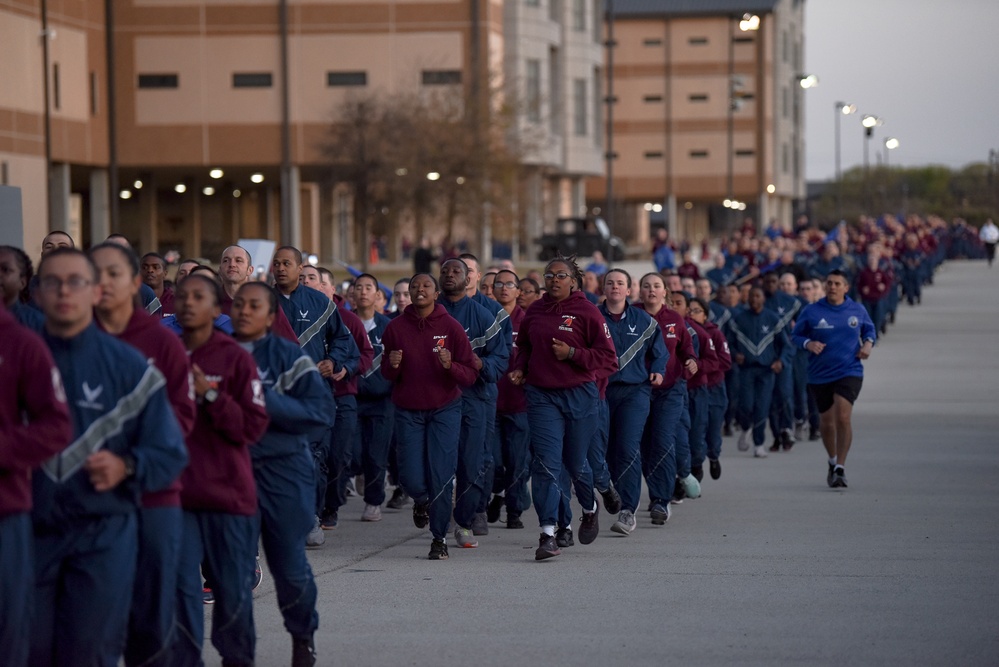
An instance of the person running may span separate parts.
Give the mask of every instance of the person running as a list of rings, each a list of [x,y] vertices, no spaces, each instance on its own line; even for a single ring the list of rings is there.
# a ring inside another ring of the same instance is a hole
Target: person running
[[[203,588],[200,567],[205,563],[215,601],[212,616],[212,644],[220,652],[224,664],[253,664],[256,642],[252,611],[252,590],[255,578],[258,503],[249,446],[260,441],[268,425],[263,388],[253,357],[229,336],[212,325],[219,314],[222,290],[216,281],[196,271],[179,283],[175,293],[176,315],[183,329],[182,339],[191,362],[197,408],[196,424],[188,440],[191,462],[182,475],[181,501],[184,513],[178,572],[177,634],[169,658],[169,665],[200,665],[204,631]]]
[[[32,504],[31,475],[42,463],[63,449],[73,436],[73,429],[60,374],[47,347],[40,337],[19,323],[6,307],[0,306],[0,337],[4,342],[4,382],[0,384],[0,473],[0,654],[7,665],[22,667],[27,664],[32,631],[31,617],[34,597],[35,565],[31,517]],[[6,260],[0,254],[0,266]]]
[[[573,258],[558,256],[546,265],[544,275],[546,294],[526,312],[518,334],[518,352],[509,378],[516,385],[525,384],[532,452],[532,494],[541,529],[536,561],[560,555],[556,526],[571,537],[571,526],[559,523],[559,502],[570,490],[561,488],[563,465],[572,478],[583,513],[579,537],[582,544],[590,544],[598,535],[598,505],[587,460],[589,446],[596,423],[597,377],[607,377],[617,370],[617,357],[609,330],[602,316],[581,291],[582,275]]]
[[[22,249],[12,246],[0,246],[0,296],[7,311],[21,324],[38,333],[42,333],[44,322],[44,317],[38,309],[30,306],[30,291],[29,286],[32,282],[33,273],[31,260]]]
[[[74,423],[73,440],[32,475],[36,577],[30,665],[116,665],[122,654],[134,584],[139,544],[136,516],[140,494],[168,488],[188,461],[181,430],[169,404],[163,374],[131,346],[100,331],[94,322],[93,309],[102,296],[98,272],[92,261],[80,250],[64,248],[48,252],[39,265],[37,299],[46,317],[44,337],[65,384],[66,398]]]
[[[620,496],[620,510],[611,530],[627,536],[635,530],[637,523],[635,517],[640,502],[642,474],[640,451],[643,431],[648,418],[651,405],[651,389],[662,384],[669,355],[657,322],[640,308],[629,307],[628,297],[632,286],[632,276],[622,269],[611,269],[604,277],[603,292],[606,300],[598,307],[604,317],[612,337],[618,357],[618,370],[609,378],[607,387],[608,427],[607,461],[613,484]]]
[[[274,579],[278,605],[293,643],[292,667],[311,667],[316,661],[313,635],[318,627],[317,590],[304,547],[306,536],[313,527],[314,469],[308,436],[313,430],[330,426],[334,408],[332,397],[314,362],[296,345],[269,332],[279,310],[276,292],[264,283],[248,282],[237,290],[232,309],[235,338],[254,357],[263,388],[269,425],[259,442],[250,448],[259,507],[259,531],[270,572]]]
[[[254,273],[254,269],[249,251],[238,245],[232,245],[224,249],[221,257],[219,274],[223,290],[221,313],[226,316],[230,315],[232,304],[236,293],[241,286],[249,282]],[[298,344],[298,337],[291,325],[283,309],[279,309],[271,330],[274,334]],[[186,274],[182,275],[178,269],[177,285]],[[200,267],[195,266],[189,270],[192,271]]]
[[[142,283],[151,288],[160,303],[161,307],[157,315],[161,317],[174,313],[174,288],[166,283],[166,261],[159,253],[151,252],[142,256],[140,264]]]
[[[428,559],[445,560],[449,556],[446,542],[447,528],[451,516],[453,484],[458,465],[458,450],[462,411],[461,388],[473,386],[478,375],[474,354],[463,328],[438,301],[440,289],[435,278],[427,274],[416,274],[410,281],[411,305],[387,326],[382,341],[384,348],[381,364],[382,375],[392,384],[392,400],[395,406],[395,428],[400,484],[414,500],[413,521],[417,528],[425,528],[429,524],[433,539]]]
[[[673,497],[677,470],[677,432],[687,393],[685,373],[692,374],[698,370],[692,340],[684,320],[667,306],[670,296],[662,275],[648,272],[640,281],[640,307],[657,322],[668,352],[666,371],[662,384],[653,388],[650,413],[642,436],[641,457],[643,472],[649,488],[651,517],[653,525],[664,525],[670,517],[670,502]]]
[[[173,640],[177,582],[177,561],[183,521],[180,499],[180,475],[166,489],[143,495],[138,513],[139,549],[136,581],[133,593],[125,652],[126,666],[165,664],[166,653]],[[110,242],[92,247],[88,254],[99,270],[101,297],[94,310],[97,324],[104,331],[135,348],[163,374],[171,406],[185,439],[192,432],[196,415],[191,382],[191,371],[185,348],[178,337],[161,325],[158,319],[135,307],[140,281],[138,260],[130,249]]]
[[[820,417],[820,427],[823,443],[829,458],[828,462],[827,485],[833,488],[846,488],[845,464],[852,442],[852,409],[862,387],[863,375],[863,361],[868,359],[877,338],[876,327],[865,309],[848,297],[849,282],[843,271],[833,271],[826,277],[824,298],[806,307],[799,317],[793,333],[793,344],[809,351],[808,383],[815,395]]]
[[[702,327],[708,333],[709,347],[717,356],[718,363],[715,369],[706,373],[707,407],[707,419],[705,431],[706,453],[709,463],[709,472],[712,479],[717,480],[721,475],[720,457],[722,444],[722,425],[728,402],[725,381],[726,374],[732,365],[728,341],[719,327],[708,319],[709,305],[698,297],[690,301],[688,316]],[[692,460],[692,471],[699,483],[704,472],[699,472]]]
[[[791,449],[795,441],[793,429],[794,421],[794,392],[793,353],[775,379],[775,383],[769,418],[774,442],[769,451],[776,451],[782,447],[786,451]],[[778,315],[778,327],[789,335],[795,318],[801,307],[801,301],[779,288],[780,279],[776,271],[771,271],[763,275],[763,288],[766,296],[764,307]]]
[[[542,292],[541,288],[537,281],[530,277],[520,278],[519,289],[520,293],[517,299],[517,304],[521,309],[525,311],[536,301],[541,298]]]

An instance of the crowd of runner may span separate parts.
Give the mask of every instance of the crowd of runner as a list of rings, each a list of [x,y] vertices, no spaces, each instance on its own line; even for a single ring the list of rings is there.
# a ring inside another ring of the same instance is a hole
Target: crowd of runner
[[[737,437],[736,449],[762,459],[803,439],[822,440],[828,455],[827,486],[846,488],[845,462],[852,438],[849,414],[862,386],[863,360],[897,317],[901,301],[915,307],[944,257],[985,252],[975,229],[934,219],[884,217],[825,233],[803,224],[791,234],[772,226],[759,235],[749,226],[727,238],[707,271],[660,233],[653,252],[658,271],[635,277],[596,258],[583,269],[567,256],[520,276],[509,260],[484,269],[469,253],[443,261],[438,273],[422,272],[389,286],[365,272],[339,288],[330,270],[309,265],[293,246],[276,250],[267,283],[255,280],[253,259],[241,246],[226,247],[216,269],[193,261],[179,262],[172,282],[163,256],[136,253],[117,235],[83,253],[63,231],[46,236],[37,270],[24,250],[0,245],[0,341],[0,430],[0,654],[9,665],[93,664],[200,665],[204,637],[203,604],[213,603],[211,641],[228,666],[254,663],[253,590],[260,582],[260,544],[274,580],[278,603],[293,644],[292,665],[315,665],[316,587],[305,549],[321,548],[352,494],[363,500],[362,522],[381,521],[383,508],[411,508],[414,526],[431,532],[430,560],[447,560],[450,546],[474,549],[493,526],[524,530],[532,504],[540,531],[535,560],[546,560],[599,537],[601,505],[612,517],[611,531],[629,536],[641,521],[665,525],[677,505],[700,496],[705,475],[720,480],[723,437]],[[573,522],[573,492],[583,515]],[[640,508],[643,479],[649,503]]]

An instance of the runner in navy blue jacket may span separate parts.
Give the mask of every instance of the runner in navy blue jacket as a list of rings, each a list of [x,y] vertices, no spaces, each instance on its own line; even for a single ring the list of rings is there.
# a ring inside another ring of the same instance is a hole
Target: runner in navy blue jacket
[[[794,330],[793,344],[810,352],[808,372],[809,385],[815,395],[820,415],[820,426],[823,442],[829,457],[827,484],[835,488],[847,486],[844,466],[852,441],[852,407],[861,390],[863,375],[863,360],[868,358],[877,336],[875,326],[864,308],[846,296],[850,286],[846,275],[838,271],[832,271],[825,282],[826,297],[806,307],[800,316]]]
[[[329,426],[333,411],[332,398],[315,365],[297,345],[269,332],[279,310],[277,293],[265,284],[247,282],[237,291],[231,309],[236,339],[252,353],[263,386],[269,425],[259,442],[250,449],[259,506],[259,529],[270,572],[274,578],[278,605],[293,641],[292,665],[314,664],[315,652],[313,637],[319,618],[316,609],[317,589],[304,549],[305,537],[313,526],[314,468],[307,435],[318,428]]]
[[[40,311],[28,305],[30,297],[28,286],[32,278],[32,266],[30,258],[19,248],[11,246],[0,246],[0,295],[8,311],[19,323],[38,333],[42,332],[44,321],[44,317]]]
[[[607,459],[613,483],[621,497],[621,510],[611,530],[626,536],[636,528],[635,513],[640,502],[642,477],[640,454],[642,435],[650,410],[651,388],[662,384],[669,355],[657,322],[641,309],[629,307],[627,301],[632,281],[631,276],[622,269],[612,269],[605,275],[603,290],[606,300],[599,308],[608,325],[618,357],[618,371],[610,376],[607,391],[609,418]]]
[[[447,560],[446,531],[451,514],[453,482],[458,464],[458,443],[461,425],[461,390],[474,384],[478,375],[471,346],[462,326],[438,302],[439,288],[435,279],[427,274],[416,274],[410,282],[411,305],[387,326],[383,340],[384,350],[381,365],[383,376],[393,384],[392,399],[396,407],[394,427],[398,446],[398,462],[401,485],[414,500],[413,521],[418,528],[429,526],[433,537],[429,560]]]
[[[767,457],[767,451],[763,445],[775,378],[789,362],[793,351],[789,343],[786,330],[780,326],[780,318],[776,313],[765,308],[765,295],[762,288],[755,287],[750,290],[749,307],[733,317],[733,328],[735,335],[735,345],[732,351],[734,360],[740,367],[740,414],[738,418],[743,432],[739,439],[738,448],[742,451],[748,451],[748,431],[752,429],[755,458]]]
[[[66,446],[74,435],[60,376],[48,349],[39,337],[18,323],[4,307],[0,306],[0,338],[4,341],[2,358],[4,381],[0,385],[0,652],[5,664],[20,667],[26,664],[30,644],[32,607],[35,573],[31,519],[31,471]]]
[[[793,436],[794,412],[794,378],[793,363],[794,357],[793,353],[776,378],[774,392],[769,416],[771,427],[775,440],[786,450],[790,449],[795,440]],[[779,319],[778,325],[789,336],[796,316],[802,306],[800,300],[779,289],[779,275],[775,272],[770,272],[763,276],[763,288],[766,295],[764,307],[776,313]]]
[[[455,539],[458,546],[470,548],[478,545],[472,530],[472,524],[483,497],[487,498],[492,486],[486,486],[485,465],[486,452],[491,441],[490,414],[494,415],[497,393],[496,382],[507,369],[509,362],[509,345],[503,336],[502,322],[508,319],[506,312],[502,310],[502,320],[498,320],[489,310],[466,295],[466,287],[469,281],[468,267],[460,259],[449,259],[441,265],[439,282],[441,295],[438,301],[450,316],[459,322],[466,332],[474,355],[473,363],[479,372],[475,385],[462,390],[462,422],[459,442],[454,519],[456,524]]]
[[[587,456],[595,424],[597,392],[596,377],[610,375],[617,370],[617,357],[605,319],[581,292],[582,274],[572,258],[556,257],[545,268],[546,294],[529,308],[518,333],[518,351],[510,378],[516,384],[525,383],[532,448],[532,492],[542,531],[534,558],[541,560],[561,554],[555,534],[561,496],[568,496],[569,489],[561,489],[562,467],[568,467],[583,513],[579,542],[589,544],[598,534],[598,504],[595,497]],[[567,543],[571,543],[571,526],[561,526],[562,531],[569,531]]]
[[[164,489],[175,479],[188,460],[181,432],[169,404],[163,374],[130,346],[100,331],[93,321],[93,307],[101,296],[96,267],[81,251],[62,248],[47,254],[39,267],[38,302],[46,316],[45,337],[64,381],[76,439],[42,466],[32,478],[36,565],[36,595],[30,664],[115,664],[121,657],[135,573],[138,543],[136,513],[140,493]]]

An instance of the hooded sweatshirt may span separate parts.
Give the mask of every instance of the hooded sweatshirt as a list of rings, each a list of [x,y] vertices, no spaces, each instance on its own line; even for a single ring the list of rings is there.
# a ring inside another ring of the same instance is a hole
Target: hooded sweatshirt
[[[344,325],[350,333],[359,352],[359,356],[356,371],[350,373],[343,379],[333,383],[334,396],[339,397],[346,395],[358,395],[358,379],[370,370],[374,356],[374,349],[369,339],[363,323],[356,315],[345,308],[339,306],[338,311],[343,321]]]
[[[463,327],[439,303],[435,303],[433,311],[426,317],[421,317],[414,305],[408,306],[402,315],[392,320],[386,328],[382,343],[384,347],[381,368],[384,378],[393,383],[392,400],[397,407],[409,410],[436,410],[459,398],[463,387],[471,387],[479,375],[474,366],[472,349]],[[445,369],[438,358],[438,350],[444,348],[450,351],[452,359],[451,368]],[[396,350],[404,352],[399,368],[391,368],[390,353]]]
[[[659,325],[668,353],[667,365],[663,383],[652,390],[667,390],[674,386],[677,381],[686,378],[685,362],[689,359],[696,359],[693,342],[685,322],[677,313],[664,306],[653,317]],[[644,310],[641,303],[636,303],[634,306]]]
[[[506,371],[499,379],[497,383],[498,396],[497,403],[497,412],[501,414],[509,414],[526,413],[527,405],[523,386],[513,384]],[[508,371],[513,368],[517,351],[516,343],[520,326],[526,314],[521,307],[515,306],[508,320],[511,326],[512,342]]]

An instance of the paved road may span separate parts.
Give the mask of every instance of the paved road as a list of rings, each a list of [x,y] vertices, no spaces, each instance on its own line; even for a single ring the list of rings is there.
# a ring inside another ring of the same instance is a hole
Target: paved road
[[[360,523],[361,501],[351,500],[323,550],[310,553],[320,591],[321,629],[317,636],[321,665],[568,664],[620,665],[811,664],[998,664],[999,660],[999,460],[995,395],[999,382],[999,271],[978,262],[947,264],[917,309],[902,306],[898,323],[875,349],[855,415],[855,444],[847,469],[851,488],[836,492],[825,487],[826,462],[820,443],[799,443],[792,451],[757,460],[736,451],[733,438],[725,439],[722,480],[705,482],[703,498],[679,505],[667,527],[653,527],[643,512],[639,529],[627,539],[609,532],[610,514],[601,515],[601,535],[593,545],[572,547],[552,561],[534,562],[537,531],[494,528],[475,551],[452,548],[449,562],[426,562],[430,537],[412,526],[409,511],[388,511],[380,524]],[[283,629],[269,577],[255,595],[259,665],[287,665],[291,642]],[[205,651],[209,664],[219,664],[210,645]]]

